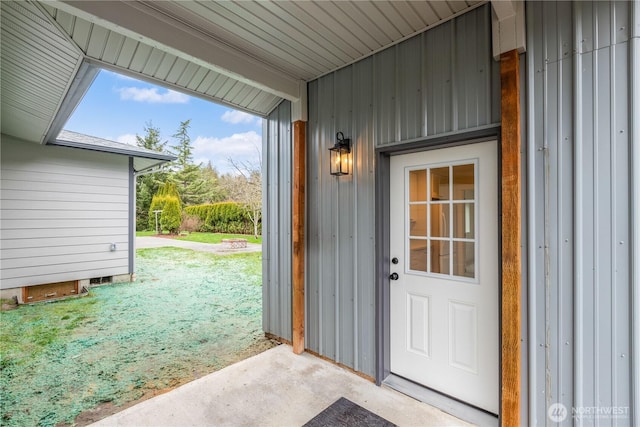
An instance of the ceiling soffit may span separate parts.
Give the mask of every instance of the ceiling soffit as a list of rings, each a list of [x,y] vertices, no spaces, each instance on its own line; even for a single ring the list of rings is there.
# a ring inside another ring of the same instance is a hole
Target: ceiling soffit
[[[262,116],[266,115],[281,101],[281,97],[216,71],[211,67],[202,65],[183,54],[175,54],[157,43],[153,44],[141,41],[138,37],[118,31],[111,30],[99,24],[52,7],[48,3],[46,10],[61,28],[85,55],[88,60],[103,68],[110,69],[143,80],[149,81],[234,108]]]
[[[349,1],[252,1],[198,2],[188,1],[144,2],[146,6],[182,22],[198,31],[237,49],[247,55],[278,68],[300,80],[308,81],[361,59],[483,4],[483,1]]]
[[[2,123],[0,132],[22,140],[41,143],[45,141],[54,119],[64,100],[82,63],[83,53],[70,43],[62,31],[48,19],[45,12],[30,2],[2,1],[0,5],[1,15],[1,30],[0,75],[2,99],[1,104]]]
[[[82,67],[88,63],[152,82],[264,117],[284,98],[295,102],[302,98],[302,84],[355,62],[480,5],[485,1],[299,1],[202,1],[112,1],[2,2],[2,132],[23,140],[44,142],[75,105],[64,106],[65,102],[78,103],[80,96],[70,96]]]
[[[100,38],[108,39],[114,33],[126,38],[128,44],[141,43],[147,46],[150,61],[142,74],[152,74],[154,61],[162,60],[153,49],[206,68],[231,79],[285,99],[296,101],[300,99],[300,82],[309,81],[350,64],[466,12],[487,2],[474,0],[462,1],[336,1],[161,1],[87,1],[65,0],[54,5],[62,11],[100,27],[109,34],[97,35],[98,46],[102,46]],[[60,14],[59,22],[70,19]],[[101,61],[109,62],[105,57]]]

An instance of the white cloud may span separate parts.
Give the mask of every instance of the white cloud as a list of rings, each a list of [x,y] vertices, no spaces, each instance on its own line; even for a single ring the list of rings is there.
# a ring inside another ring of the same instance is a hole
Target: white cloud
[[[125,134],[118,136],[115,140],[115,141],[131,145],[137,145],[137,141],[136,136],[135,134]]]
[[[234,161],[243,162],[249,162],[254,164],[258,164],[260,160],[262,139],[260,135],[254,131],[248,132],[235,134],[222,138],[198,136],[193,142],[193,151],[195,162],[199,162],[206,163],[210,160],[220,173],[232,173],[233,169],[227,160],[231,157]]]
[[[164,92],[159,93],[158,88],[149,88],[127,87],[117,89],[120,94],[120,99],[125,100],[132,100],[137,102],[156,103],[178,103],[183,104],[188,102],[190,98],[186,95],[172,90],[167,90]]]
[[[221,117],[222,121],[233,124],[245,124],[262,123],[260,118],[245,112],[234,110],[226,110]]]

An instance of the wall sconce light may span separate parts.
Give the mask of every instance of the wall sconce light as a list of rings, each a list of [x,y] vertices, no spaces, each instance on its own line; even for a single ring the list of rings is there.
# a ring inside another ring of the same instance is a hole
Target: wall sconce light
[[[350,163],[351,143],[349,138],[344,138],[344,134],[341,132],[336,133],[336,142],[333,147],[329,148],[330,154],[330,174],[336,176],[349,175]]]

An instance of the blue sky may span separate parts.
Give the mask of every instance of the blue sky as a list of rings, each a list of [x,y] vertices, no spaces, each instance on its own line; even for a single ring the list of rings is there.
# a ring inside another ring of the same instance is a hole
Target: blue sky
[[[87,93],[66,124],[65,129],[111,140],[135,145],[135,135],[145,136],[144,128],[149,121],[160,130],[161,139],[173,145],[177,142],[171,137],[178,129],[181,121],[191,119],[190,134],[195,163],[210,161],[222,173],[232,172],[228,159],[232,158],[237,161],[249,162],[257,166],[260,159],[262,122],[261,118],[220,105],[111,72],[103,70],[98,75]]]

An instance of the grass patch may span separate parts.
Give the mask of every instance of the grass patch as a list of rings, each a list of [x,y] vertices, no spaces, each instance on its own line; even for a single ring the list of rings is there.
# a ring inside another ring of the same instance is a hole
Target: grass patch
[[[177,237],[178,240],[182,240],[203,243],[221,243],[223,239],[239,238],[246,239],[250,243],[262,244],[262,238],[260,235],[257,239],[252,235],[231,234],[211,233],[194,232],[187,235]]]
[[[155,231],[136,231],[136,237],[141,237],[154,236],[156,235]]]
[[[119,406],[155,395],[207,374],[270,347],[261,330],[261,253],[248,253],[220,256],[178,248],[167,247],[137,250],[137,282],[94,287],[87,297],[20,307],[16,310],[0,312],[0,425],[8,426],[73,424],[78,415],[105,402],[111,402],[117,412]]]
[[[2,357],[0,366],[4,367],[11,366],[20,367],[29,362],[32,358],[40,355],[53,343],[62,339],[81,322],[94,316],[94,305],[96,301],[89,295],[81,300],[79,299],[23,306],[16,310],[8,312],[0,312],[0,353]]]

